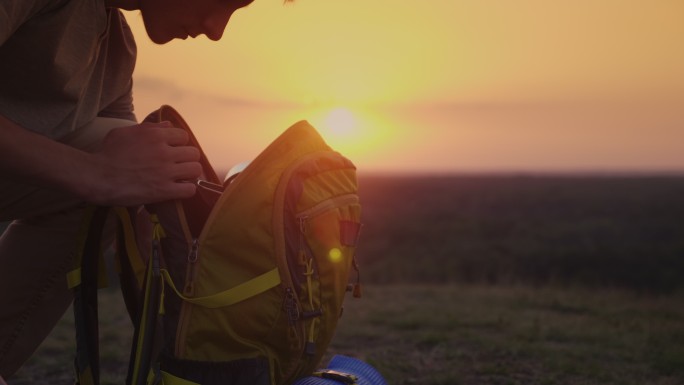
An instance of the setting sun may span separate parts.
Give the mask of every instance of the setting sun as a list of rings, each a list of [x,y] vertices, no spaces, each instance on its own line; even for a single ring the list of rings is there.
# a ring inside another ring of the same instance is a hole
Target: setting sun
[[[353,113],[349,110],[345,108],[336,108],[328,113],[323,123],[324,125],[324,129],[337,136],[348,136],[353,135],[357,127],[357,121]]]
[[[332,148],[350,157],[360,164],[377,163],[377,158],[386,156],[386,152],[400,138],[395,125],[387,121],[373,109],[360,106],[346,107],[337,106],[324,108],[304,109],[300,112],[301,116],[310,122],[318,131]]]
[[[324,108],[312,110],[303,114],[332,147],[341,151],[358,153],[361,149],[367,149],[370,144],[368,141],[369,127],[367,121],[357,113],[345,107],[335,107],[331,108]]]

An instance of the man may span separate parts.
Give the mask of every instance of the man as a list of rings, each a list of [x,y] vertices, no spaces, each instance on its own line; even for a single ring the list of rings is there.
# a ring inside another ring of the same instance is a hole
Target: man
[[[33,352],[63,314],[73,299],[66,286],[65,275],[71,267],[71,255],[86,204],[129,206],[192,196],[195,192],[195,185],[185,181],[197,179],[201,172],[198,149],[189,146],[186,132],[167,123],[136,124],[132,101],[132,76],[136,53],[133,37],[119,9],[140,10],[149,38],[159,44],[204,34],[212,40],[220,39],[232,14],[253,0],[0,0],[0,209],[0,221],[13,221],[0,239],[0,382],[12,375]]]

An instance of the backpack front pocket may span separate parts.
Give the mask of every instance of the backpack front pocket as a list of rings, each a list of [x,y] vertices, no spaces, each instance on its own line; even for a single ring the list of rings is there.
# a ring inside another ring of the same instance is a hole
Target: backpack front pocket
[[[321,327],[321,325],[336,324],[340,314],[344,295],[347,290],[349,273],[352,265],[356,243],[360,229],[360,208],[358,196],[354,194],[348,194],[329,199],[296,215],[299,226],[299,242],[296,253],[291,253],[289,258],[295,258],[297,267],[293,272],[293,279],[300,294],[302,310],[301,315],[305,332],[305,354],[312,356],[317,355],[317,351],[328,345],[332,335],[321,334],[321,331],[334,330],[334,327]]]

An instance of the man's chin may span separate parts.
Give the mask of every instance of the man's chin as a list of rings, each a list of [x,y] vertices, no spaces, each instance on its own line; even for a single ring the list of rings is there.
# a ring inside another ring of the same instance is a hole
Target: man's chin
[[[148,36],[153,43],[160,45],[166,44],[167,43],[175,38],[175,36],[170,36],[167,34],[162,33],[158,33],[158,31],[151,30],[147,28],[146,27],[146,31]]]
[[[162,37],[150,35],[148,34],[149,37],[152,42],[159,45],[162,45],[167,43],[174,39],[174,37],[168,37],[166,36]]]

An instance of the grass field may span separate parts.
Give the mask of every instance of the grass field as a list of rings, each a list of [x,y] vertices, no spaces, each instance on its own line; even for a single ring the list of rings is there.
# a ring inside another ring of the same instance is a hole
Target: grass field
[[[338,332],[328,354],[346,354],[366,360],[377,367],[391,384],[449,385],[470,384],[612,384],[667,385],[684,384],[684,298],[680,296],[653,297],[618,291],[575,289],[434,285],[384,286],[366,286],[362,300],[348,298]],[[67,314],[36,354],[8,384],[12,385],[27,384],[72,384],[73,324],[71,314]],[[103,364],[103,384],[122,384],[127,365],[131,329],[117,291],[107,289],[99,293],[103,308],[101,337]]]

